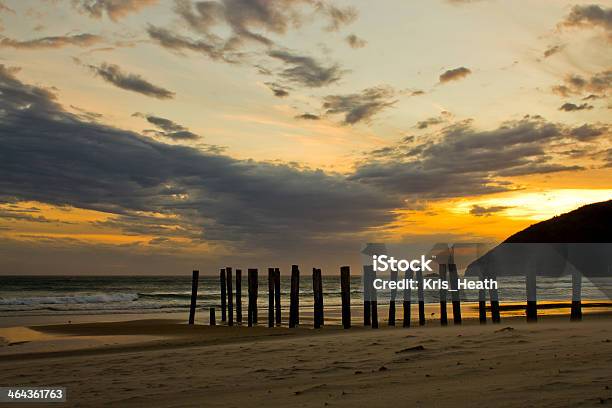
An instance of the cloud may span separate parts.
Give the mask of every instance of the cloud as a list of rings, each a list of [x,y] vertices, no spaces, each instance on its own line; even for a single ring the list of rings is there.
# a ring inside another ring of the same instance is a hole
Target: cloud
[[[175,95],[173,92],[157,86],[144,79],[139,75],[122,71],[118,65],[103,63],[99,66],[91,65],[87,66],[97,75],[106,81],[122,89],[128,90],[159,99],[173,99]]]
[[[6,5],[3,1],[0,1],[0,13],[8,13],[15,14],[15,11],[11,8]]]
[[[367,41],[361,38],[360,38],[354,34],[349,34],[345,39],[351,48],[356,49],[365,47],[367,45]]]
[[[5,37],[0,38],[0,47],[9,47],[17,49],[45,49],[60,48],[68,46],[87,47],[98,43],[103,40],[101,36],[86,33],[80,34],[61,36],[50,36],[21,41]]]
[[[287,67],[282,70],[279,75],[284,79],[291,82],[302,86],[314,88],[325,86],[331,84],[340,80],[344,71],[337,65],[325,66],[311,57],[294,54],[288,51],[278,50],[268,52],[269,56],[283,62]]]
[[[610,129],[608,125],[600,125],[598,126],[590,124],[584,124],[580,126],[571,129],[570,133],[573,138],[579,141],[588,141],[592,140],[609,133]]]
[[[201,138],[197,134],[190,132],[189,129],[168,119],[157,116],[147,115],[138,112],[131,115],[135,117],[141,117],[147,120],[151,124],[155,125],[160,130],[146,131],[144,133],[152,133],[157,136],[171,139],[175,141],[194,140]]]
[[[377,187],[356,182],[337,174],[327,174],[320,170],[298,169],[289,165],[235,159],[221,154],[208,153],[186,146],[170,145],[127,131],[97,123],[81,121],[78,117],[65,111],[47,90],[22,83],[5,66],[0,66],[0,113],[0,143],[3,147],[0,153],[0,194],[3,200],[31,200],[57,205],[65,205],[102,211],[120,216],[137,217],[145,212],[163,215],[165,219],[179,218],[179,225],[190,225],[200,231],[201,239],[211,243],[217,242],[240,249],[239,253],[273,254],[276,260],[279,251],[288,251],[286,255],[310,253],[334,255],[351,253],[361,240],[360,236],[375,227],[391,222],[395,217],[393,210],[403,205],[401,199],[393,194],[382,194]],[[141,225],[147,225],[147,219],[141,219]]]
[[[320,117],[317,115],[309,113],[305,113],[303,114],[298,115],[294,118],[298,119],[311,120],[320,120]]]
[[[607,94],[612,87],[612,70],[608,70],[593,74],[589,79],[577,74],[570,74],[565,76],[563,84],[559,85],[553,86],[552,91],[557,94],[563,97],[568,97],[574,95],[582,95],[587,92],[592,93],[596,93]]]
[[[342,95],[329,95],[324,98],[323,108],[325,109],[327,114],[340,114],[344,115],[343,124],[350,125],[360,122],[368,122],[377,114],[383,110],[395,104],[396,100],[393,99],[395,93],[392,88],[383,86],[364,89],[361,93]]]
[[[593,109],[593,106],[587,103],[584,103],[579,105],[572,103],[564,103],[559,109],[559,110],[569,112],[573,111],[588,110]]]
[[[282,98],[289,96],[289,88],[274,82],[265,82],[264,84],[268,86],[269,89],[273,91],[274,96]]]
[[[319,2],[318,9],[323,13],[329,18],[329,24],[326,28],[327,31],[338,31],[342,26],[350,24],[355,21],[358,17],[358,13],[357,8],[351,7],[340,8],[328,3]]]
[[[428,127],[437,125],[448,122],[448,121],[452,116],[451,112],[446,111],[442,111],[440,115],[436,117],[431,117],[422,121],[417,122],[416,127],[418,129],[427,129]]]
[[[100,19],[105,13],[111,20],[115,22],[129,14],[137,12],[146,7],[156,4],[159,0],[73,0],[72,3],[79,11],[93,18]]]
[[[179,52],[185,50],[202,53],[214,60],[219,60],[231,63],[239,63],[242,58],[242,54],[233,51],[233,49],[221,43],[216,39],[212,37],[206,40],[198,40],[176,34],[169,30],[164,28],[148,25],[147,32],[150,38],[163,47],[170,50]]]
[[[573,6],[570,12],[559,25],[560,27],[583,28],[602,28],[606,33],[609,40],[612,40],[612,8],[591,4],[593,5],[577,5]]]
[[[422,90],[415,90],[410,92],[410,96],[421,96],[425,94],[426,94],[426,92]]]
[[[458,67],[460,68],[451,69],[446,71],[439,76],[440,83],[447,83],[447,82],[459,80],[468,76],[472,71],[465,67]]]
[[[485,216],[489,216],[493,214],[501,212],[512,207],[502,206],[492,206],[486,207],[477,205],[473,205],[471,209],[470,210],[470,214],[478,217]]]
[[[527,116],[521,120],[505,122],[497,128],[489,131],[474,130],[470,122],[457,123],[442,129],[426,141],[416,145],[413,139],[387,147],[383,155],[367,155],[350,177],[354,180],[383,187],[388,191],[424,198],[434,198],[472,196],[510,190],[517,187],[505,178],[523,175],[582,170],[580,166],[566,163],[567,158],[554,155],[555,146],[560,143],[569,143],[576,145],[590,137],[589,141],[607,137],[605,133],[595,133],[593,126],[575,128],[560,124],[548,122],[539,116]]]
[[[547,58],[552,56],[560,52],[564,49],[565,46],[563,45],[553,45],[555,46],[551,46],[546,49],[543,54],[544,58]]]

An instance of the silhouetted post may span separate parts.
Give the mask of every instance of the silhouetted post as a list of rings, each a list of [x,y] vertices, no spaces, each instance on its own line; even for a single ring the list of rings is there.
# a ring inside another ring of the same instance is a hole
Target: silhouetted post
[[[374,289],[373,283],[376,278],[376,272],[372,269],[370,272],[370,284],[371,282],[370,291],[371,317],[372,321],[371,323],[374,330],[379,328],[378,320],[377,299],[377,291],[375,287]]]
[[[248,306],[248,326],[251,327],[257,324],[258,318],[257,306],[258,284],[258,269],[248,268],[248,295],[249,299]]]
[[[289,327],[296,327],[299,323],[299,284],[300,274],[298,265],[292,265],[291,280],[290,310]]]
[[[527,299],[526,314],[526,318],[528,322],[537,322],[537,300],[536,277],[536,272],[534,268],[528,266],[528,269],[526,277],[526,289]]]
[[[493,287],[489,291],[490,300],[491,314],[492,323],[497,324],[501,322],[498,289]],[[497,281],[496,276],[493,274],[491,278],[496,283]]]
[[[447,290],[441,286],[439,291],[440,301],[440,323],[443,327],[448,325],[447,308]],[[447,280],[447,264],[439,264],[439,277],[442,284]]]
[[[419,325],[425,325],[426,322],[425,317],[424,293],[424,283],[423,274],[421,270],[417,270],[418,292],[418,301],[419,321]]]
[[[349,329],[351,326],[350,296],[350,266],[341,266],[341,289],[342,311],[342,324],[345,329]]]
[[[388,319],[388,326],[395,326],[395,316],[396,312],[395,308],[397,292],[397,288],[391,289]],[[398,272],[392,270],[390,273],[390,280],[397,283]]]
[[[213,307],[209,308],[209,310],[210,315],[209,316],[209,325],[211,326],[215,326],[216,324],[216,320],[215,309],[216,308]]]
[[[276,325],[279,326],[281,325],[281,293],[280,276],[280,272],[279,268],[275,268],[274,274],[275,294],[275,299],[276,321]]]
[[[233,290],[232,267],[226,267],[226,275],[228,302],[228,313],[229,317],[228,324],[229,326],[233,326],[234,321],[233,298]]]
[[[453,311],[453,318],[454,324],[462,324],[461,308],[460,295],[458,285],[458,276],[456,264],[452,263],[448,263],[450,286]]]
[[[370,278],[373,266],[369,265],[363,265],[363,287],[364,307],[363,312],[364,322],[364,326],[371,326],[371,292],[372,282]]]
[[[242,322],[242,293],[241,284],[242,272],[239,268],[236,271],[236,322],[239,324],[243,323]]]
[[[193,326],[195,319],[195,313],[196,309],[197,295],[199,276],[199,271],[195,269],[192,273],[192,287],[190,307],[189,318],[188,323]]]
[[[408,283],[403,292],[403,327],[410,327],[411,323],[411,288],[409,283]],[[405,279],[409,282],[412,280],[413,276],[413,271],[409,268],[405,273]]]
[[[220,275],[221,297],[221,320],[222,322],[226,322],[226,278],[225,269],[220,269]]]
[[[480,289],[479,292],[479,323],[482,324],[486,324],[487,320],[486,315],[486,292],[484,289]]]
[[[571,315],[570,319],[573,321],[578,321],[582,320],[581,301],[582,273],[577,269],[575,269],[572,274],[572,296]]]
[[[274,268],[268,268],[268,327],[274,327],[274,287],[275,273]]]
[[[320,328],[323,324],[323,303],[322,282],[321,269],[313,268],[313,273],[312,277],[313,281],[314,311],[314,328]]]

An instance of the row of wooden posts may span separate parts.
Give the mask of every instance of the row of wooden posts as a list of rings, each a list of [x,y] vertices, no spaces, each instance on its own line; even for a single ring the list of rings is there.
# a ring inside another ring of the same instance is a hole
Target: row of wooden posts
[[[234,326],[234,295],[235,297],[235,322],[242,325],[242,270],[235,269],[235,292],[234,294],[232,267],[220,269],[221,313],[221,321],[230,326]],[[281,307],[280,268],[268,268],[268,327],[281,326]],[[370,266],[364,268],[364,326],[379,327],[376,291],[372,286],[375,275]],[[439,278],[444,281],[449,279],[454,324],[462,324],[460,295],[457,286],[458,274],[456,264],[439,264]],[[324,325],[324,302],[321,269],[313,268],[312,276],[314,323],[314,328],[319,328]],[[258,324],[258,269],[248,269],[248,294],[247,323],[249,327]],[[342,324],[344,328],[351,328],[350,279],[350,266],[342,266],[340,270],[341,288],[341,306]],[[297,265],[292,265],[289,316],[289,327],[293,328],[299,325],[299,296],[300,272]],[[537,304],[535,300],[535,275],[527,275],[526,282],[528,298],[526,309],[527,322],[537,321]],[[416,271],[419,325],[425,325],[425,308],[422,271]],[[489,289],[489,296],[491,322],[501,323],[498,289]],[[189,324],[194,324],[198,290],[199,271],[194,270],[192,277],[192,289],[189,319]],[[411,323],[411,290],[403,290],[403,327],[409,327]],[[480,290],[478,303],[479,311],[479,322],[485,325],[487,321],[487,290]],[[577,293],[575,283],[571,309],[571,320],[581,320],[580,286]],[[440,288],[440,324],[444,326],[448,325],[447,305],[447,291]],[[391,290],[391,297],[389,306],[388,325],[395,326],[395,319],[397,290]],[[216,317],[215,308],[211,306],[209,324],[216,325]],[[409,270],[405,274],[405,279],[413,279],[413,272]],[[397,280],[397,272],[391,272],[391,280]]]

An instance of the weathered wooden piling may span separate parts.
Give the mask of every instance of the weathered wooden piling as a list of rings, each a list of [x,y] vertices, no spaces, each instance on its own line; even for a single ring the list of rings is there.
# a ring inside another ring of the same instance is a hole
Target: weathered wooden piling
[[[371,326],[371,292],[372,284],[371,277],[372,265],[363,265],[363,275],[362,279],[363,285],[364,309],[363,310],[364,326]]]
[[[299,323],[299,285],[300,273],[298,265],[292,265],[291,280],[290,307],[289,327],[291,328],[296,327]]]
[[[197,295],[199,276],[199,271],[195,269],[192,273],[192,286],[191,297],[189,317],[188,323],[193,326],[195,319],[195,315],[197,299]]]
[[[448,325],[447,306],[447,290],[441,286],[439,291],[440,303],[440,323],[443,327]],[[439,264],[439,278],[442,284],[447,281],[447,264]]]
[[[313,268],[313,284],[314,306],[314,328],[319,328],[324,325],[324,304],[323,295],[322,276],[321,269]]]
[[[491,317],[492,323],[497,324],[501,323],[500,309],[499,304],[499,296],[497,288],[491,288],[489,291],[490,303],[491,313]],[[491,279],[496,280],[496,276],[492,274]]]
[[[572,298],[571,313],[570,320],[574,321],[578,321],[582,320],[581,299],[582,278],[582,274],[579,270],[575,269],[572,274]]]
[[[388,326],[395,326],[396,304],[397,288],[391,290],[390,297],[390,301],[388,315]],[[392,270],[390,274],[390,280],[397,283],[398,272]]]
[[[479,323],[482,324],[486,324],[487,320],[486,315],[486,292],[484,289],[480,289],[479,292]]]
[[[453,314],[453,318],[454,324],[458,325],[462,323],[461,309],[460,294],[458,286],[458,274],[456,264],[452,263],[449,263],[448,266],[449,277],[452,302]]]
[[[275,268],[274,272],[275,298],[275,308],[276,326],[280,326],[282,321],[281,318],[281,293],[280,276],[280,272],[279,268]]]
[[[221,320],[222,322],[226,322],[226,278],[225,269],[223,268],[224,269],[220,269],[220,276],[221,298]]]
[[[350,296],[350,266],[341,266],[341,289],[342,311],[342,324],[345,329],[349,329],[351,326]]]
[[[214,307],[210,307],[209,310],[209,325],[211,326],[215,326],[216,324],[216,320],[215,309]]]
[[[374,280],[376,279],[376,271],[375,272],[372,267],[370,274],[371,285],[370,288],[370,293],[371,315],[371,326],[374,330],[379,328],[378,316],[377,301],[377,289],[373,285]]]
[[[403,327],[410,327],[411,323],[411,289],[410,284],[406,286],[403,292]],[[413,277],[413,271],[409,268],[405,273],[405,278],[407,282],[411,281]]]
[[[274,302],[275,276],[275,272],[274,268],[268,268],[268,327],[274,327]]]
[[[236,321],[238,324],[242,324],[242,273],[241,269],[236,269],[235,275],[236,283]]]
[[[258,320],[257,304],[258,286],[258,270],[254,268],[249,268],[248,271],[248,314],[247,319],[248,323],[248,327],[252,327],[252,326],[257,324]]]
[[[526,313],[526,320],[529,322],[537,322],[537,299],[536,276],[536,272],[534,268],[530,267],[527,272],[526,277],[526,294],[527,298]]]
[[[234,319],[233,286],[232,271],[232,267],[226,267],[226,275],[228,303],[228,325],[233,327]]]
[[[418,289],[418,301],[419,321],[419,325],[425,325],[426,323],[425,315],[424,294],[424,280],[422,271],[418,269],[417,273]]]

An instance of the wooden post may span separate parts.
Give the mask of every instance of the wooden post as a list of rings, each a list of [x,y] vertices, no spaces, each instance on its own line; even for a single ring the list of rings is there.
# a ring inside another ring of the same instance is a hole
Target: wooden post
[[[571,313],[570,320],[574,321],[578,321],[582,320],[581,299],[582,276],[581,272],[577,269],[575,269],[572,274],[572,298]]]
[[[421,270],[417,270],[418,292],[418,299],[419,321],[419,325],[425,325],[426,322],[425,317],[424,294],[424,283],[423,274]]]
[[[447,307],[447,290],[441,287],[439,291],[440,301],[440,322],[441,326],[448,326]],[[447,281],[447,264],[439,264],[439,277],[442,283]]]
[[[388,319],[388,326],[395,326],[395,318],[396,312],[395,308],[396,304],[397,288],[391,289]],[[390,280],[396,282],[398,277],[398,272],[392,270],[390,273]]]
[[[268,268],[268,327],[274,327],[274,289],[275,273],[274,268]]]
[[[195,319],[195,315],[197,299],[197,295],[199,276],[199,271],[195,269],[192,273],[192,287],[190,307],[189,318],[188,323],[193,326]]]
[[[251,326],[256,325],[258,320],[257,315],[258,315],[257,310],[258,281],[258,269],[248,268],[248,299],[249,297],[248,306],[248,327],[253,327]]]
[[[449,270],[449,275],[451,295],[452,300],[453,314],[453,318],[454,324],[458,325],[462,323],[461,309],[460,294],[458,286],[458,276],[456,264],[450,262],[448,266]]]
[[[371,295],[372,281],[370,280],[372,267],[371,265],[364,265],[363,268],[363,278],[362,276],[363,287],[364,307],[363,312],[364,322],[364,326],[371,326]]]
[[[379,328],[378,318],[377,301],[377,290],[371,285],[370,290],[371,317],[372,321],[371,323],[374,330]],[[372,284],[376,277],[376,272],[372,269],[370,273],[370,281]]]
[[[233,326],[234,321],[233,298],[233,290],[232,267],[226,267],[226,279],[227,285],[228,307],[228,316],[229,314],[228,325]]]
[[[323,301],[322,284],[322,280],[321,269],[313,268],[313,274],[312,276],[313,280],[314,312],[314,328],[320,328],[324,324],[323,313]]]
[[[490,303],[491,313],[491,317],[492,323],[497,324],[501,323],[500,309],[499,304],[499,298],[498,291],[495,287],[489,290]],[[492,275],[491,279],[496,280],[496,276]]]
[[[537,299],[536,276],[536,270],[532,267],[528,266],[528,269],[526,277],[526,293],[527,297],[526,316],[526,320],[529,322],[537,322]]]
[[[289,327],[293,328],[299,325],[299,284],[300,274],[298,265],[292,265],[291,280],[290,310]]]
[[[410,327],[411,323],[411,288],[409,284],[408,284],[403,293],[403,327]],[[413,271],[409,268],[405,273],[405,278],[409,283],[413,277]]]
[[[342,324],[345,329],[349,329],[351,326],[350,296],[350,266],[341,266],[341,289],[342,311]]]
[[[216,324],[216,320],[215,309],[216,308],[212,307],[208,309],[210,313],[209,322],[210,326],[215,326]]]
[[[220,275],[221,297],[221,320],[222,322],[226,322],[226,279],[225,269],[220,269]]]
[[[281,325],[281,295],[280,276],[280,272],[279,268],[275,268],[274,272],[275,296],[275,301],[276,321],[276,325],[279,326]]]
[[[242,273],[241,269],[237,269],[236,272],[236,321],[238,324],[242,324],[242,282],[241,284],[242,278]]]
[[[486,292],[484,289],[480,289],[479,292],[479,323],[482,324],[486,324],[487,320],[486,315]]]

